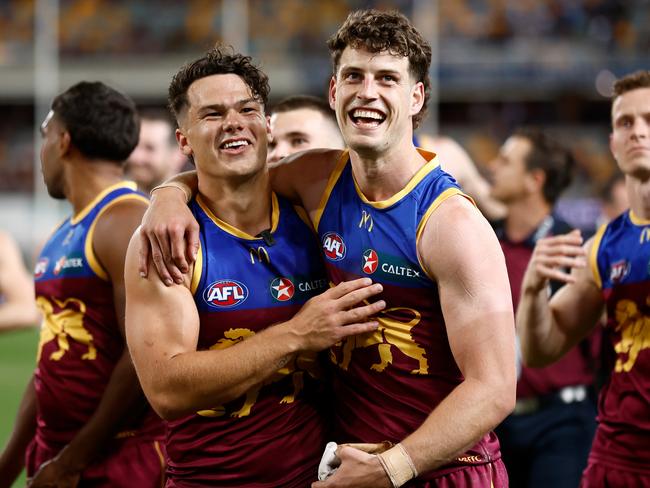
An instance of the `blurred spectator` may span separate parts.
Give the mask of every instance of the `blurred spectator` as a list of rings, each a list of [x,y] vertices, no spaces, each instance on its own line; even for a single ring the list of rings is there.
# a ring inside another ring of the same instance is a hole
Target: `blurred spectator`
[[[602,201],[602,212],[600,225],[612,220],[629,208],[629,201],[627,192],[625,186],[625,179],[624,175],[620,173],[616,173],[605,186],[602,191],[600,196]]]
[[[297,95],[283,99],[272,108],[270,121],[272,139],[268,147],[267,162],[274,163],[291,154],[308,149],[321,148],[341,149],[345,146],[337,124],[335,115],[326,101],[320,98],[306,95]]]
[[[147,194],[156,186],[180,171],[187,160],[178,147],[175,136],[175,127],[172,122],[167,111],[159,110],[140,111],[140,130],[139,141],[137,146],[127,160],[125,169],[127,178],[134,180],[138,185],[139,190]]]
[[[567,353],[561,361],[541,369],[523,367],[517,385],[517,399],[514,411],[496,430],[501,446],[502,454],[512,487],[542,488],[550,486],[554,488],[574,488],[578,486],[587,458],[596,426],[594,419],[595,407],[591,390],[595,376],[592,354],[589,343],[585,342]],[[537,240],[569,232],[572,228],[552,211],[559,196],[570,184],[574,163],[570,153],[539,130],[519,130],[507,139],[493,165],[494,177],[492,196],[507,205],[507,218],[495,223],[495,231],[503,249],[510,282],[514,309],[518,307],[523,277]],[[553,292],[561,286],[554,284]]]
[[[26,271],[21,254],[17,245],[8,233],[0,232],[0,331],[36,326],[40,320],[40,316],[35,306],[34,299],[34,286],[30,274]]]

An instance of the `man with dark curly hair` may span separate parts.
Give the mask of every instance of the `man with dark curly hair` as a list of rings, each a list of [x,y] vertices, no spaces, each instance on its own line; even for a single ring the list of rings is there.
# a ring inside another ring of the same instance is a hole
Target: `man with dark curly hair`
[[[368,446],[340,446],[336,453],[337,472],[312,486],[388,487],[409,486],[502,487],[508,484],[493,428],[513,409],[515,398],[515,351],[513,311],[503,255],[490,225],[449,175],[440,168],[436,155],[413,146],[413,130],[423,117],[429,95],[428,71],[432,49],[401,13],[369,10],[353,12],[329,42],[334,71],[329,88],[329,99],[349,150],[315,150],[285,158],[272,175],[275,190],[305,207],[319,236],[329,278],[334,283],[369,275],[384,286],[380,297],[388,304],[376,317],[379,329],[342,340],[329,349],[333,389],[334,440],[339,442],[396,444],[383,452],[378,444],[371,453],[363,452]],[[178,267],[186,268],[183,237],[189,227],[190,249],[195,247],[196,235],[180,200],[182,193],[168,189],[169,203],[162,202],[162,192],[155,192],[159,214],[150,215],[142,235],[154,238],[153,251],[159,272],[169,282],[180,277]],[[159,248],[159,239],[173,245]]]
[[[200,249],[194,269],[188,270],[181,283],[167,289],[158,279],[142,279],[137,270],[139,240],[131,241],[126,266],[127,307],[126,326],[128,343],[143,389],[156,411],[167,421],[168,487],[187,486],[254,487],[305,487],[313,478],[325,438],[324,422],[319,410],[316,353],[353,334],[375,330],[377,324],[366,319],[383,308],[383,301],[368,305],[361,303],[382,289],[366,277],[328,289],[317,242],[309,225],[289,201],[272,193],[266,161],[269,126],[264,110],[269,89],[266,76],[245,56],[218,47],[183,68],[174,76],[169,89],[169,104],[178,122],[177,139],[182,152],[193,159],[197,169],[199,192],[189,205],[200,224]]]

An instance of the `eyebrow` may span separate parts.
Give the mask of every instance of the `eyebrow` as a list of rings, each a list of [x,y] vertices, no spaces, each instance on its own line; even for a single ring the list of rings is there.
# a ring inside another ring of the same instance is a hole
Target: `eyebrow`
[[[208,110],[224,110],[230,106],[225,104],[220,104],[212,104],[200,106],[196,111],[200,113]],[[254,102],[260,104],[259,100],[254,97],[250,97],[250,98],[238,100],[231,105],[235,107],[240,107],[249,103]]]

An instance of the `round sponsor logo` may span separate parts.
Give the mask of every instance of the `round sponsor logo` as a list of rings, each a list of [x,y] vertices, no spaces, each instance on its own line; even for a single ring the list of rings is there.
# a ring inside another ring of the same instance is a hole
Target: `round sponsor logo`
[[[46,273],[49,262],[49,259],[46,257],[42,257],[37,263],[34,270],[34,279],[38,279],[41,277]]]
[[[372,249],[367,249],[362,256],[362,269],[364,273],[369,274],[373,274],[376,270],[378,266],[378,256],[376,252]]]
[[[290,279],[282,277],[278,277],[271,282],[270,289],[273,298],[279,301],[287,301],[291,299],[294,295],[295,289],[294,285]]]
[[[204,300],[210,305],[221,308],[229,308],[239,305],[247,299],[249,293],[247,287],[241,282],[234,280],[219,280],[209,285],[205,290],[203,294]]]
[[[346,246],[341,236],[334,232],[328,232],[322,236],[322,248],[327,259],[334,261],[340,261],[345,257],[346,251]]]

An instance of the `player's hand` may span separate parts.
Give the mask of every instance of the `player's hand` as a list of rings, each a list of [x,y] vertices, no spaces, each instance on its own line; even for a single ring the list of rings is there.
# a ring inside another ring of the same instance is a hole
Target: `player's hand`
[[[585,252],[582,246],[583,240],[579,230],[574,230],[569,233],[541,239],[537,241],[534,251],[525,274],[522,286],[523,290],[538,292],[545,288],[549,280],[555,280],[570,284],[575,281],[569,270],[573,268],[580,268],[586,266],[586,259]]]
[[[324,481],[319,481],[312,483],[311,488],[391,488],[391,483],[377,456],[348,446],[340,446],[337,450],[337,457],[341,460],[341,464],[336,472]]]
[[[183,274],[188,272],[191,265],[195,260],[199,247],[199,226],[184,200],[184,193],[176,187],[159,188],[153,193],[150,206],[144,215],[142,225],[140,229],[140,251],[138,268],[141,276],[146,277],[148,273],[150,255],[160,278],[168,287],[174,283],[183,284]]]
[[[31,480],[28,479],[27,488],[76,488],[79,483],[81,472],[68,472],[55,458],[42,464]]]
[[[343,282],[308,301],[301,309],[288,323],[300,342],[301,350],[319,351],[327,348],[348,336],[377,330],[378,322],[370,318],[385,308],[386,304],[382,299],[371,304],[366,301],[383,290],[381,284],[373,284],[370,278],[362,278],[353,281]]]

